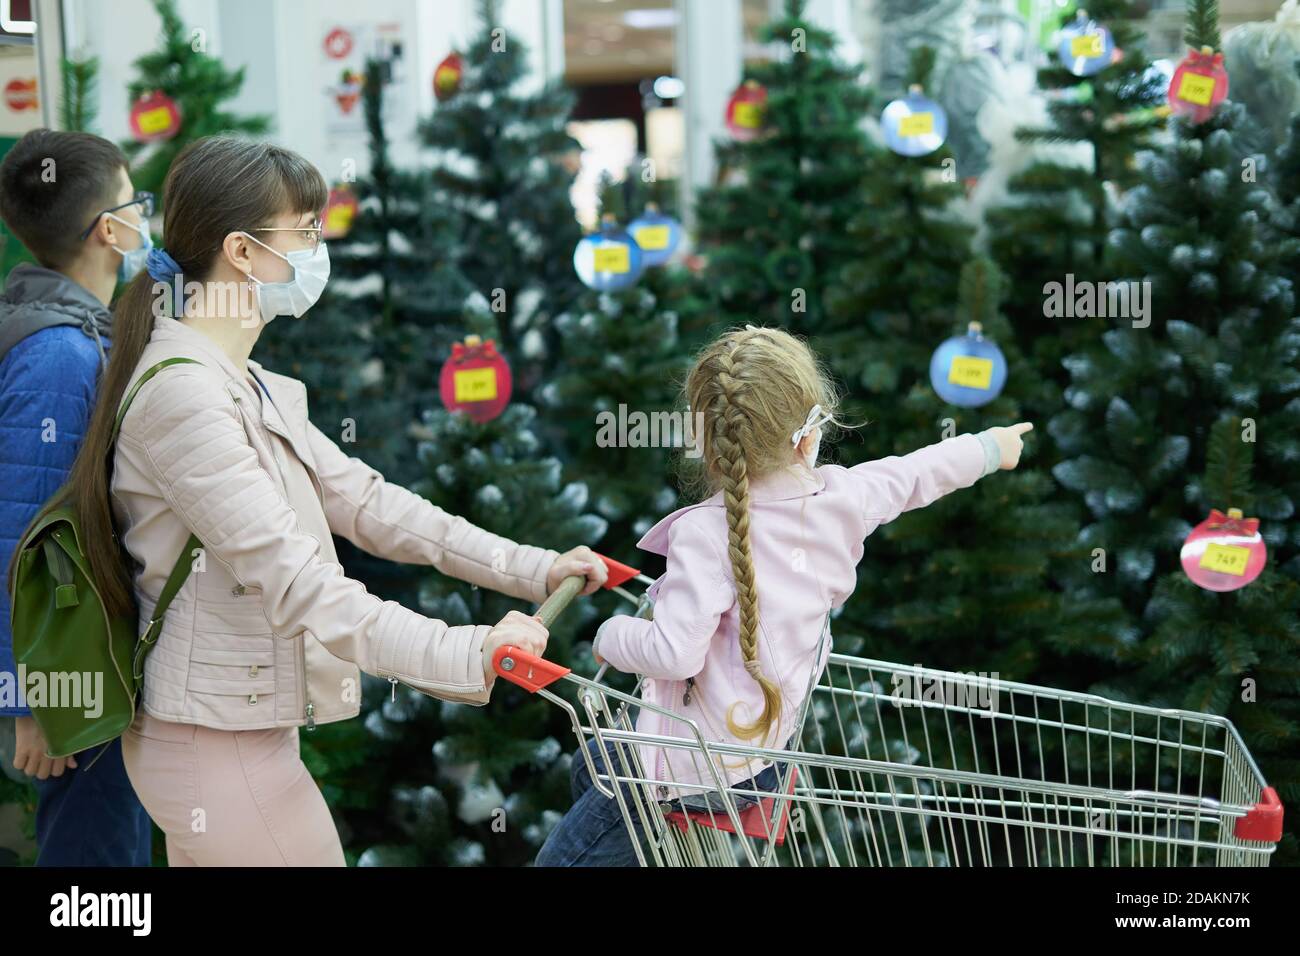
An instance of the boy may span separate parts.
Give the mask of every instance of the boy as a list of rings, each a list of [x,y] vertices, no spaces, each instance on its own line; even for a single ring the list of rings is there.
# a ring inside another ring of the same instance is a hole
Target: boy
[[[0,571],[7,568],[19,539],[38,509],[65,481],[94,407],[98,373],[107,363],[111,317],[107,308],[118,280],[129,279],[142,268],[151,245],[146,218],[152,211],[152,195],[133,191],[124,154],[113,143],[89,134],[37,129],[25,135],[0,162],[0,218],[40,264],[20,264],[9,273],[0,302]],[[127,779],[118,739],[86,770],[99,751],[62,758],[48,758],[43,736],[21,694],[16,700],[0,696],[0,720],[14,718],[14,767],[34,778],[39,797],[36,821],[39,865],[106,866],[149,865],[152,824]],[[19,684],[13,653],[8,592],[0,588],[0,672],[13,687]]]

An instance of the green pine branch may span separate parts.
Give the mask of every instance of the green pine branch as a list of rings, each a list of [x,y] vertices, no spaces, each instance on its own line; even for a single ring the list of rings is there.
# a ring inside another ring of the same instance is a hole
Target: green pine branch
[[[1187,0],[1187,22],[1183,38],[1191,48],[1199,50],[1206,46],[1217,51],[1221,46],[1221,37],[1219,27],[1219,0]]]
[[[96,116],[96,101],[98,85],[99,60],[95,56],[82,59],[65,58],[62,62],[62,80],[63,90],[60,105],[60,128],[70,131],[92,132]]]

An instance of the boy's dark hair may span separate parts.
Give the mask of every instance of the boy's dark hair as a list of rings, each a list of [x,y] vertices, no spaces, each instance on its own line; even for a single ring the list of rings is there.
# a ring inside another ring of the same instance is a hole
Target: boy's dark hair
[[[44,267],[58,269],[75,259],[82,247],[81,235],[100,210],[116,205],[120,171],[129,166],[122,149],[106,139],[89,133],[56,131],[42,128],[30,131],[17,142],[0,163],[0,218]]]

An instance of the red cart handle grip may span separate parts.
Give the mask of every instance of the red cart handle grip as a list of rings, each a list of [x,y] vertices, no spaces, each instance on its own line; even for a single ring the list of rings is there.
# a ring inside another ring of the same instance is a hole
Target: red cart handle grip
[[[1234,826],[1234,834],[1238,839],[1275,843],[1280,841],[1282,836],[1284,809],[1274,787],[1266,787],[1262,790],[1260,801],[1243,817],[1238,819]]]
[[[570,669],[546,660],[512,645],[502,645],[493,653],[493,667],[498,675],[532,693],[536,692],[570,673]]]

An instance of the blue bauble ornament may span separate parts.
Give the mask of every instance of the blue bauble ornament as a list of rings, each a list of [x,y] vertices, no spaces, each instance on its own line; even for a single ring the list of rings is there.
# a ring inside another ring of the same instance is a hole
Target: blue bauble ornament
[[[625,291],[637,282],[644,268],[643,253],[634,238],[625,230],[618,226],[613,216],[607,215],[602,218],[601,230],[586,236],[577,244],[574,254],[574,267],[581,281],[590,288],[603,292]]]
[[[1078,76],[1090,76],[1096,74],[1111,64],[1115,47],[1113,37],[1107,28],[1088,18],[1086,11],[1080,10],[1075,21],[1063,27],[1056,35],[1057,52],[1063,66],[1072,74]]]
[[[948,130],[947,114],[941,106],[923,95],[921,86],[913,85],[907,95],[888,104],[882,113],[881,124],[886,142],[890,149],[901,155],[915,157],[932,153],[945,142]]]
[[[641,249],[643,266],[647,268],[659,266],[669,261],[679,246],[682,238],[682,228],[680,223],[673,217],[660,213],[656,204],[648,202],[642,215],[629,224],[628,231]]]
[[[980,322],[970,322],[966,335],[956,336],[945,341],[933,353],[930,365],[930,377],[932,385],[939,397],[949,404],[970,408],[982,406],[996,398],[1005,386],[1007,375],[1006,361],[1000,348],[992,341],[983,337]]]

